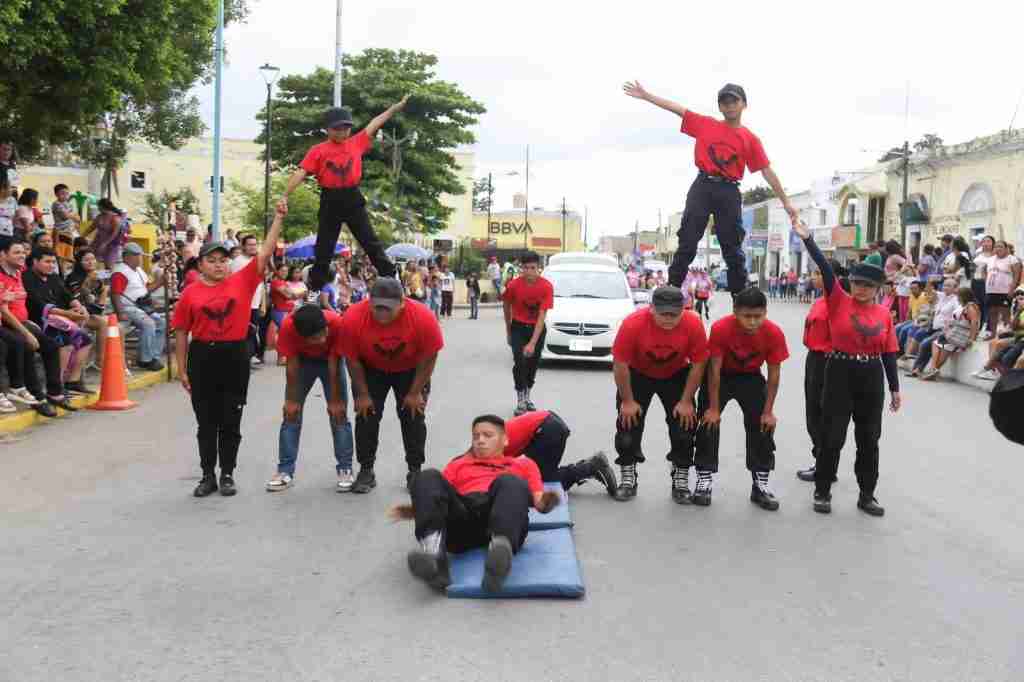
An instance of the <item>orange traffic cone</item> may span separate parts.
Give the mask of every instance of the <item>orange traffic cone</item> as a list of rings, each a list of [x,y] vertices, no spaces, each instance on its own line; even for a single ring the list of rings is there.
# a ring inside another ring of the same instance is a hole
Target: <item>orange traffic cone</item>
[[[125,410],[133,408],[137,404],[127,399],[127,387],[125,382],[123,341],[121,334],[117,316],[112,313],[108,318],[107,333],[105,339],[103,370],[100,397],[99,401],[91,406],[90,409],[101,410]]]

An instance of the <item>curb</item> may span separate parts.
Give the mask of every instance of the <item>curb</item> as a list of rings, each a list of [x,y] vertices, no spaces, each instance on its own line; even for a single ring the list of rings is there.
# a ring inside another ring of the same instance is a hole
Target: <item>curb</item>
[[[18,413],[0,418],[0,434],[9,434],[19,432],[40,424],[49,423],[54,419],[40,415],[30,407]],[[141,375],[134,376],[127,381],[127,387],[130,392],[139,390],[167,382],[167,372],[166,368],[158,372],[147,372]],[[88,396],[77,396],[71,400],[73,406],[82,409],[94,404],[99,401],[99,392]],[[57,408],[58,416],[68,414],[64,410]],[[176,371],[171,373],[176,376]]]

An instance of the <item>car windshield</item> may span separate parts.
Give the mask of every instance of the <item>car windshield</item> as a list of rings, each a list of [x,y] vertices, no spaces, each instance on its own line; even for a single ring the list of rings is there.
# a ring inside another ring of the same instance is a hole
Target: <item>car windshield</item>
[[[557,271],[549,270],[543,274],[553,284],[555,297],[574,298],[615,299],[626,299],[631,297],[623,274],[614,272],[592,271]]]

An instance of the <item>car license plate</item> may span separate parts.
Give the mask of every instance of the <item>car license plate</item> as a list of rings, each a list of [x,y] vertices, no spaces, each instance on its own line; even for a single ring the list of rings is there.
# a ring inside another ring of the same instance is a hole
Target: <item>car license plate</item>
[[[590,340],[570,340],[569,349],[573,352],[589,352],[593,350],[593,342]]]

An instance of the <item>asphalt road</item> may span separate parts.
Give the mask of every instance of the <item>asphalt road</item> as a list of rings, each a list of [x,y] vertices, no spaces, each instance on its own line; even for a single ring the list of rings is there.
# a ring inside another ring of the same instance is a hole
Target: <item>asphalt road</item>
[[[573,491],[575,534],[588,592],[582,601],[457,601],[437,596],[408,577],[403,556],[412,545],[411,527],[386,521],[385,509],[403,499],[404,469],[397,423],[389,406],[377,468],[379,486],[370,496],[336,495],[327,422],[317,390],[310,398],[296,487],[282,494],[265,494],[263,484],[274,470],[283,381],[282,370],[270,367],[254,375],[234,498],[191,498],[198,471],[191,409],[179,386],[148,390],[135,412],[115,414],[78,414],[25,434],[21,442],[0,446],[3,551],[0,555],[0,680],[493,680],[1024,680],[1024,551],[1020,494],[1024,457],[990,428],[985,394],[958,385],[909,383],[903,413],[885,418],[879,499],[888,509],[884,519],[868,518],[856,509],[851,446],[845,451],[830,518],[811,512],[811,487],[794,478],[810,457],[802,416],[802,304],[772,304],[771,316],[785,327],[793,356],[785,365],[779,404],[778,469],[771,482],[783,506],[771,514],[749,504],[740,410],[732,404],[723,419],[722,465],[711,508],[681,507],[671,503],[661,407],[652,407],[637,500],[617,504],[593,484]],[[470,418],[483,411],[512,412],[511,359],[496,311],[485,311],[481,321],[449,320],[429,411],[428,463],[439,466],[465,448]],[[614,413],[612,374],[601,367],[562,364],[542,368],[534,398],[541,407],[556,408],[574,430],[567,459],[611,448]]]

